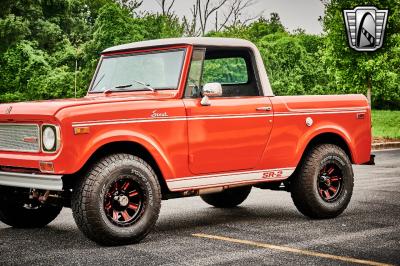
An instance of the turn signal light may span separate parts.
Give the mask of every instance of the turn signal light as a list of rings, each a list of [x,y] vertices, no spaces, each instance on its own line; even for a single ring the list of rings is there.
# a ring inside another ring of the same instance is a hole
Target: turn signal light
[[[74,133],[75,135],[82,134],[88,134],[90,132],[89,127],[75,127],[74,129]]]
[[[43,172],[54,172],[54,167],[53,162],[40,161],[40,171]]]

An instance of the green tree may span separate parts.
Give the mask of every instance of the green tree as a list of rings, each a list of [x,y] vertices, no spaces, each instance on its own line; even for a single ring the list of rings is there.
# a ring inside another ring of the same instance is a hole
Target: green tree
[[[0,58],[1,67],[0,76],[1,83],[0,84],[0,101],[13,101],[23,99],[32,99],[29,95],[28,89],[28,84],[32,76],[44,74],[48,72],[51,69],[48,60],[48,55],[44,52],[38,49],[37,43],[28,41],[22,41],[8,49]]]
[[[75,62],[78,56],[78,47],[91,38],[92,27],[90,6],[86,5],[85,0],[32,1],[17,0],[13,1],[5,1],[0,12],[0,34],[2,41],[0,45],[0,101],[13,101],[35,99],[44,99],[71,96],[65,91],[74,91],[71,82],[59,82],[60,89],[54,89],[55,77],[73,77],[75,73]],[[91,4],[99,1],[91,1]]]
[[[145,40],[166,38],[179,37],[183,36],[184,29],[183,25],[177,16],[172,14],[173,15],[150,14],[146,14],[135,21],[140,25],[142,34]]]
[[[287,33],[275,33],[263,37],[258,43],[259,49],[263,57],[266,68],[269,75],[270,81],[275,94],[280,95],[298,95],[319,93],[318,89],[319,81],[322,79],[324,71],[320,66],[314,53],[307,51],[302,41],[303,36],[291,35]],[[317,76],[321,74],[321,78]]]

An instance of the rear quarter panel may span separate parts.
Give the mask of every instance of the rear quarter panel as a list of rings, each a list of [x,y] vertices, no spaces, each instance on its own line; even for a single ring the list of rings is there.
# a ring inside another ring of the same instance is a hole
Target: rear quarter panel
[[[264,152],[260,168],[266,168],[293,167],[297,166],[305,149],[312,139],[317,136],[324,133],[334,133],[340,136],[347,144],[351,153],[351,161],[355,164],[360,164],[369,161],[371,149],[371,112],[366,98],[362,95],[329,95],[324,96],[282,96],[270,97],[273,104],[274,122],[269,142]],[[310,126],[305,125],[307,117],[311,117],[314,123]],[[361,120],[359,116],[365,116]]]

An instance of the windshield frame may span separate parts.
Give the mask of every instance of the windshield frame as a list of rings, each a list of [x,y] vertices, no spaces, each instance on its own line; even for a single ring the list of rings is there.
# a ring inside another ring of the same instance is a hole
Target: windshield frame
[[[183,51],[182,61],[180,66],[178,83],[176,88],[155,88],[156,91],[161,90],[171,90],[178,91],[182,83],[183,74],[183,70],[185,66],[186,59],[188,52],[187,46],[177,46],[173,47],[160,48],[146,49],[137,50],[129,51],[121,51],[115,52],[108,54],[102,54],[97,65],[95,72],[91,81],[89,87],[87,94],[100,94],[105,92],[103,91],[93,91],[93,87],[98,75],[98,73],[103,62],[103,60],[110,58],[122,57],[149,54],[153,54],[170,52],[179,51]],[[130,89],[114,91],[112,92],[129,92],[150,91],[146,88],[141,89]]]

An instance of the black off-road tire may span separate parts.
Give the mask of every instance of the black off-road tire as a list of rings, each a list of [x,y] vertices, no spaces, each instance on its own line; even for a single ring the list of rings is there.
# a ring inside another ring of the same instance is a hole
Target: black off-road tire
[[[246,200],[251,191],[252,186],[248,186],[244,187],[240,187],[228,189],[218,193],[208,194],[202,195],[200,196],[202,200],[210,205],[211,205],[218,208],[232,208],[237,206]]]
[[[290,183],[291,196],[296,207],[303,214],[314,219],[324,219],[337,217],[345,210],[349,203],[351,198],[354,184],[354,180],[352,166],[351,162],[346,153],[338,146],[331,144],[321,144],[310,150],[304,159],[300,168],[296,176],[294,176]],[[342,175],[341,179],[340,190],[336,189],[336,196],[329,200],[324,196],[320,187],[321,174],[327,165],[333,165],[338,170],[334,170]]]
[[[73,191],[72,200],[72,208],[75,221],[81,231],[90,239],[101,245],[111,246],[116,245],[122,245],[136,243],[143,239],[152,229],[157,221],[161,205],[161,189],[156,175],[150,165],[138,157],[128,154],[121,154],[108,155],[96,163],[95,163],[84,178],[78,183]],[[115,223],[108,217],[104,208],[105,197],[108,187],[119,180],[124,175],[128,180],[133,181],[138,185],[143,195],[143,202],[139,212],[138,218],[131,224],[121,226]]]
[[[40,228],[45,226],[54,220],[59,214],[63,207],[57,205],[39,204],[34,207],[30,207],[27,202],[28,198],[28,193],[20,194],[16,194],[12,193],[12,188],[0,187],[0,221],[10,226],[17,228]]]

